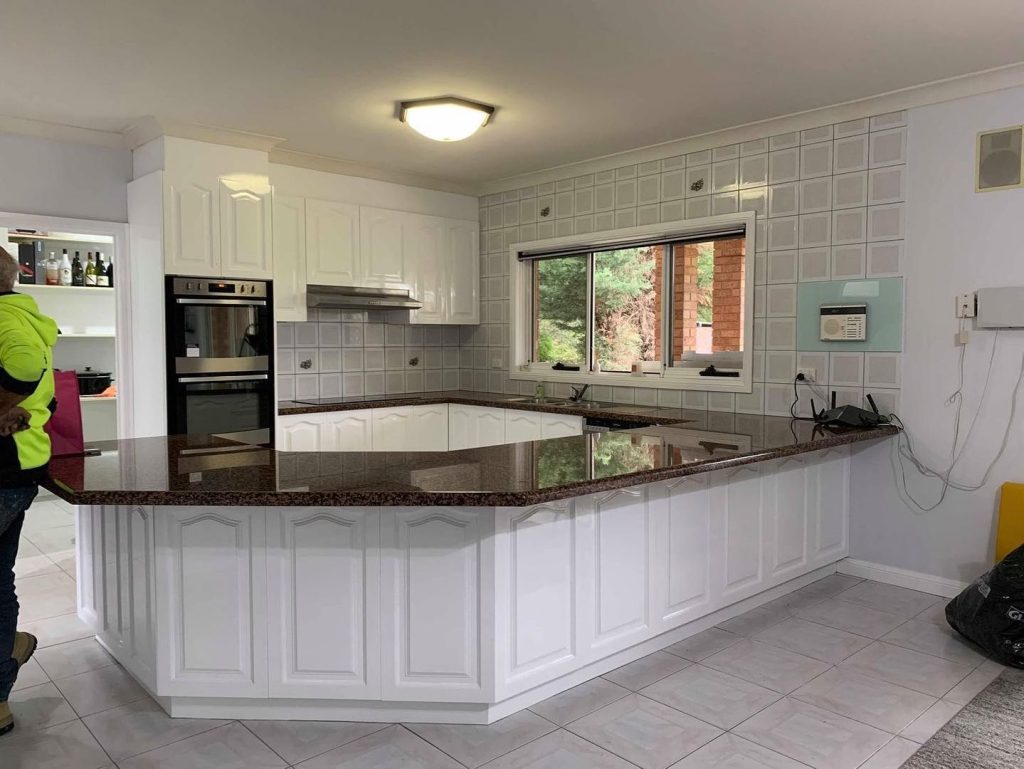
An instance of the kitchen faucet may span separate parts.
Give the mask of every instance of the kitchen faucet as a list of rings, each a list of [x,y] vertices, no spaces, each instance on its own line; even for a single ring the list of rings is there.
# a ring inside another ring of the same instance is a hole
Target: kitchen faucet
[[[576,404],[582,401],[586,393],[589,388],[589,384],[585,384],[579,387],[575,386],[570,387],[572,395],[568,399]]]

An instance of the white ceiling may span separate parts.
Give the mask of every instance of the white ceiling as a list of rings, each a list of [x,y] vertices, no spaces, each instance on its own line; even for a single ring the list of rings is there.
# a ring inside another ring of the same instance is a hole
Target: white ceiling
[[[3,0],[0,26],[0,114],[117,132],[144,115],[285,137],[283,148],[333,157],[390,170],[473,184],[847,101],[1024,60],[1024,8],[1019,0],[447,0]],[[396,100],[452,94],[498,105],[494,122],[468,141],[445,145],[421,138],[393,118]]]

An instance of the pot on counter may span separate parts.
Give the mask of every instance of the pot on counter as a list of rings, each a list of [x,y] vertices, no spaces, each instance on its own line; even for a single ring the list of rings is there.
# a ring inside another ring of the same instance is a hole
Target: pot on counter
[[[85,367],[84,371],[76,371],[79,389],[81,395],[99,395],[111,385],[111,373],[107,372],[99,372],[93,371],[91,367]]]

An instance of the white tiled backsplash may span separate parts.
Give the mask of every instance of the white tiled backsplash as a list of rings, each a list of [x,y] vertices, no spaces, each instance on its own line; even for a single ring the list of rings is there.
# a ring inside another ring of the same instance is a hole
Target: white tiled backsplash
[[[517,242],[740,211],[756,211],[754,363],[753,393],[736,394],[597,386],[590,389],[594,399],[788,416],[793,396],[793,381],[797,367],[815,367],[819,392],[836,390],[838,402],[867,406],[864,393],[872,393],[881,410],[898,411],[900,357],[899,353],[813,352],[796,350],[797,286],[799,282],[902,276],[907,135],[906,112],[897,112],[621,167],[481,197],[481,326],[462,329],[460,387],[473,390],[532,394],[535,383],[508,378],[509,306],[508,246]],[[808,414],[810,391],[802,389],[800,407]],[[690,190],[690,183],[702,178],[707,182],[697,191]],[[539,216],[544,207],[551,209],[548,217]]]
[[[383,312],[348,312],[310,309],[307,323],[277,323],[277,364],[278,398],[282,400],[389,394],[458,389],[461,360],[459,326],[417,326],[395,322],[395,317]]]

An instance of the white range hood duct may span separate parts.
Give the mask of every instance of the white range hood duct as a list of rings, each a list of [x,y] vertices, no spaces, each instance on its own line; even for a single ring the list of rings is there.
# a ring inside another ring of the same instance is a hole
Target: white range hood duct
[[[417,310],[422,308],[422,303],[414,299],[409,290],[356,287],[346,287],[319,285],[307,285],[307,306],[311,308],[344,309],[350,310],[393,309]]]

